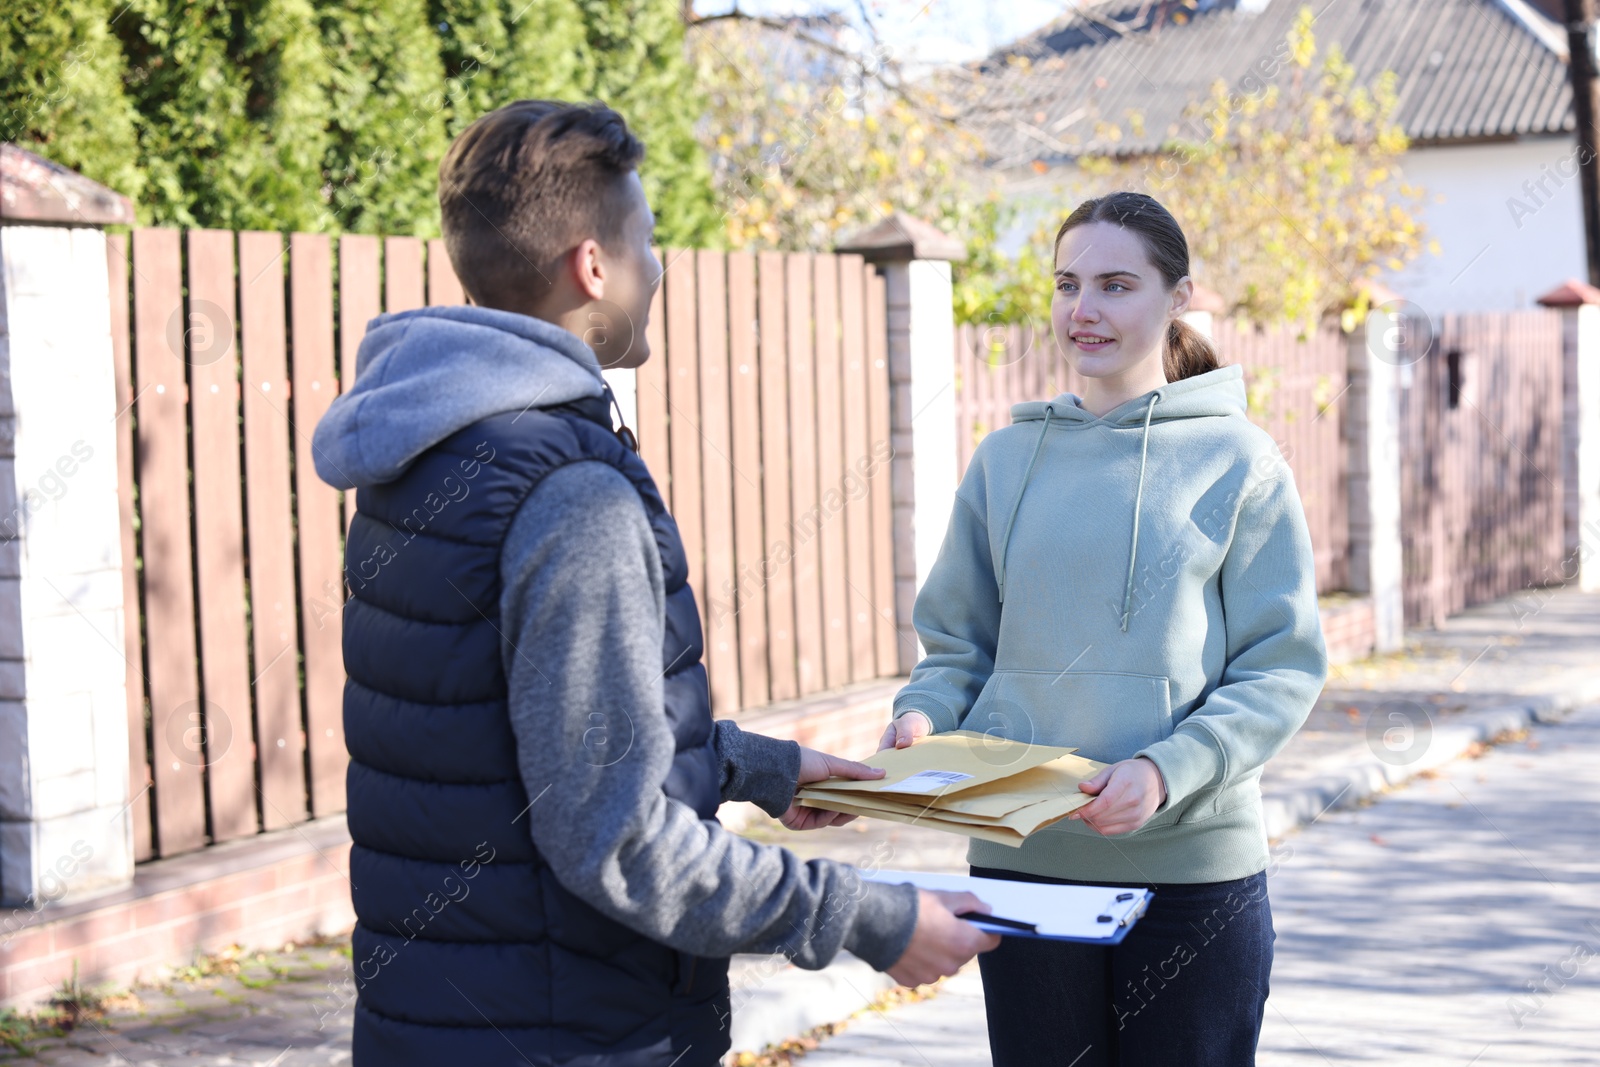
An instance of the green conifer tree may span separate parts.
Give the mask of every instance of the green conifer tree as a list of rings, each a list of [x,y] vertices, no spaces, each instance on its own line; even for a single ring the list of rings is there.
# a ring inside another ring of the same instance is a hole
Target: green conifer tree
[[[123,90],[124,56],[119,42],[106,25],[113,12],[109,0],[56,0],[50,3],[12,5],[0,19],[0,140],[9,141],[81,173],[137,201],[146,183],[138,159],[134,109]]]
[[[322,169],[329,139],[327,128],[329,112],[328,89],[330,70],[318,36],[316,12],[310,0],[249,0],[241,58],[246,62],[251,95],[246,100],[247,114],[263,135],[269,152],[267,172],[258,176],[259,188],[273,216],[268,229],[319,231],[335,228],[324,194]]]
[[[315,46],[311,11],[305,0],[133,0],[114,24],[127,58],[126,90],[138,112],[139,158],[149,180],[144,199],[153,221],[188,226],[283,229],[324,228],[329,220],[322,208],[319,159],[325,103],[321,54]]]
[[[430,17],[439,36],[450,102],[448,133],[452,137],[485,113],[518,99],[583,99],[584,87],[593,82],[592,64],[581,14],[570,0],[430,0]]]
[[[323,46],[330,68],[329,142],[324,167],[332,210],[341,227],[352,231],[426,236],[438,234],[437,169],[446,145],[447,90],[436,29],[429,24],[425,0],[317,0]]]

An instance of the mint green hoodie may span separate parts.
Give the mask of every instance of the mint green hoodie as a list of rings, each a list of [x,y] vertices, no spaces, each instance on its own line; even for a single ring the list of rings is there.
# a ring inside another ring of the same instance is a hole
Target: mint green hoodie
[[[1234,364],[1162,386],[1096,417],[1073,394],[1012,406],[1013,424],[982,439],[959,486],[944,543],[915,602],[913,621],[927,653],[894,700],[894,715],[921,710],[939,731],[966,729],[1034,743],[1078,747],[1079,754],[1108,763],[1144,755],[1159,766],[1169,795],[1148,823],[1135,832],[1105,838],[1080,821],[1064,821],[1034,834],[1019,848],[974,840],[968,858],[975,865],[1090,881],[1195,883],[1240,878],[1265,869],[1268,858],[1259,791],[1260,770],[1305,721],[1326,680],[1327,662],[1315,587],[1312,547],[1293,477],[1271,437],[1247,420],[1242,368]]]

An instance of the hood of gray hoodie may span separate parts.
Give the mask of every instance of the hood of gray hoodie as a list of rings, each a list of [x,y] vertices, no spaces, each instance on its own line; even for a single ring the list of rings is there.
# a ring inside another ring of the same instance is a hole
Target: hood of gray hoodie
[[[610,396],[594,352],[576,335],[547,321],[510,312],[471,306],[440,306],[382,315],[372,320],[357,353],[354,383],[332,403],[313,433],[313,456],[319,478],[338,489],[384,484],[398,478],[421,453],[466,426],[496,414],[562,404],[589,397]]]
[[[1126,401],[1098,417],[1083,408],[1080,396],[1067,392],[1050,401],[1031,401],[1011,406],[1013,424],[1036,422],[1041,424],[1035,447],[1006,524],[997,580],[1000,602],[1004,600],[1005,558],[1016,516],[1052,422],[1062,428],[1141,427],[1140,464],[1134,500],[1121,626],[1126,633],[1131,610],[1133,584],[1139,537],[1139,522],[1151,423],[1208,417],[1247,417],[1247,398],[1241,365],[1233,364],[1173,382]]]

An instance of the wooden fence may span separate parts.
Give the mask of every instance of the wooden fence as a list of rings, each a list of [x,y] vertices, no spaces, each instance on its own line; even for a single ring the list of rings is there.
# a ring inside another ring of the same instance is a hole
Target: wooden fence
[[[1411,381],[1401,392],[1401,432],[1405,615],[1408,624],[1440,625],[1448,615],[1521,589],[1559,582],[1562,551],[1562,321],[1558,310],[1442,315],[1428,355],[1402,371]]]
[[[1301,342],[1287,327],[1262,331],[1220,320],[1212,337],[1224,363],[1244,365],[1251,418],[1272,436],[1295,475],[1316,554],[1318,589],[1343,589],[1348,582],[1348,516],[1342,403],[1347,340],[1332,323]],[[1022,401],[1051,399],[1067,390],[1082,395],[1085,384],[1055,347],[1047,327],[1022,325],[983,328],[967,325],[956,329],[956,370],[959,467],[963,474],[978,441],[989,431],[1010,424],[1010,405]]]
[[[642,453],[668,500],[688,552],[702,611],[712,708],[725,713],[897,673],[893,587],[886,300],[883,279],[857,255],[667,251],[665,276],[652,308],[648,336],[653,355],[637,372],[638,425]]]
[[[343,810],[346,755],[342,734],[341,559],[349,509],[339,493],[317,480],[309,451],[312,431],[348,373],[368,321],[378,313],[463,300],[440,242],[405,238],[139,229],[109,241],[126,594],[130,756],[136,858],[170,856]],[[704,618],[713,707],[719,714],[896,672],[883,281],[855,256],[670,251],[648,330],[654,356],[636,375],[641,448],[680,524]]]

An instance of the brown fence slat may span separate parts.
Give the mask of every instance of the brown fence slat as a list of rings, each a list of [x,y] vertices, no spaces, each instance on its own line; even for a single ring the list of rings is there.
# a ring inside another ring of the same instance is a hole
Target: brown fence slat
[[[845,610],[848,633],[850,680],[859,681],[877,677],[872,586],[872,562],[870,494],[871,461],[867,408],[868,392],[864,306],[864,261],[859,255],[838,256],[840,329],[842,360],[841,390],[842,394],[843,466],[840,489],[844,496],[844,528],[846,551],[846,591]]]
[[[437,238],[427,241],[427,299],[429,305],[461,305],[466,303],[462,287],[453,269],[443,240]]]
[[[212,841],[225,841],[257,832],[256,771],[252,740],[251,690],[247,647],[243,525],[239,457],[239,410],[235,238],[231,231],[193,230],[187,234],[191,324],[190,369],[195,545],[200,666],[204,704],[208,795]]]
[[[844,471],[842,412],[842,359],[839,323],[839,274],[837,257],[819,254],[813,258],[815,272],[814,305],[816,408],[816,460],[820,495],[818,525],[820,530],[825,682],[830,689],[851,681],[844,498],[840,487]]]
[[[816,460],[818,445],[812,290],[815,257],[808,253],[790,253],[786,258],[789,392],[792,511],[791,521],[796,628],[797,674],[800,696],[826,689],[824,670],[824,620],[821,590],[820,501]]]
[[[291,411],[295,462],[296,536],[300,579],[300,626],[303,643],[304,701],[310,777],[309,787],[311,811],[316,818],[344,810],[347,755],[342,724],[342,694],[345,680],[341,646],[344,589],[341,571],[341,495],[317,476],[312,448],[312,432],[340,388],[334,369],[334,334],[330,240],[326,236],[296,233],[290,237],[290,279],[292,362]]]
[[[973,394],[976,418],[976,424],[971,435],[971,443],[975,450],[976,442],[995,429],[992,410],[994,401],[995,386],[992,364],[993,359],[992,346],[995,335],[995,327],[989,326],[975,328],[973,374],[970,386]]]
[[[201,765],[184,746],[189,714],[198,709],[199,691],[195,668],[194,605],[191,564],[185,381],[182,340],[185,334],[178,231],[169,229],[135,229],[132,235],[134,282],[134,333],[136,380],[139,389],[136,411],[143,584],[146,632],[149,636],[147,672],[152,727],[156,854],[173,856],[205,845],[205,811]]]
[[[741,706],[738,665],[738,618],[733,586],[735,572],[732,485],[739,474],[733,469],[728,340],[726,254],[711,249],[694,252],[699,343],[699,416],[702,451],[702,510],[704,526],[705,655],[713,713],[727,716]]]
[[[354,381],[357,353],[369,322],[383,311],[380,293],[381,278],[378,237],[346,234],[340,236],[338,248],[339,268],[339,340],[340,378],[345,382]]]
[[[149,744],[145,711],[145,680],[143,672],[136,534],[134,530],[134,441],[133,418],[134,390],[130,330],[128,252],[127,238],[120,234],[108,234],[106,239],[115,396],[120,550],[122,557],[124,612],[124,649],[129,747],[128,797],[135,861],[141,861],[154,856],[151,815]]]
[[[800,694],[796,669],[795,602],[791,516],[791,492],[787,302],[786,257],[780,252],[760,252],[758,260],[758,289],[762,487],[764,522],[764,567],[770,699],[777,701],[792,699]]]
[[[283,237],[276,233],[247,232],[239,234],[242,381],[252,643],[262,827],[275,830],[307,818],[304,766],[305,745],[298,686],[296,593],[293,554],[294,534],[290,487],[289,388],[286,358],[286,330]]]
[[[423,241],[413,237],[387,237],[383,239],[384,253],[384,312],[391,313],[419,308],[425,305],[423,264]]]
[[[877,673],[882,678],[899,673],[895,605],[895,590],[891,468],[892,452],[886,322],[887,300],[885,279],[875,268],[865,270],[865,311],[867,350],[868,439],[874,463],[869,495],[872,526],[872,557],[874,620]]]
[[[735,561],[735,599],[739,621],[738,661],[741,709],[764,704],[769,700],[766,577],[767,556],[763,542],[761,423],[761,380],[757,349],[757,303],[755,259],[751,253],[735,252],[727,255],[729,340],[732,485]]]
[[[338,372],[341,381],[348,384],[354,381],[359,347],[370,321],[382,312],[381,297],[380,243],[373,235],[340,235],[338,249],[339,279],[339,303]],[[342,494],[343,516],[346,532],[354,518],[357,490]]]
[[[667,381],[665,327],[666,318],[665,297],[662,286],[658,286],[652,297],[646,332],[649,354],[646,362],[636,369],[636,431],[640,448],[640,455],[649,469],[663,499],[670,508],[671,494],[670,449],[668,431]],[[654,249],[658,259],[665,263],[664,250]]]
[[[702,493],[696,276],[692,250],[668,250],[667,268],[663,278],[666,309],[666,352],[668,420],[672,495],[672,513],[678,526],[688,563],[690,581],[695,589],[703,628],[707,628],[703,525],[701,507]]]
[[[973,450],[974,423],[977,419],[975,408],[975,391],[972,385],[974,374],[974,337],[972,324],[957,324],[954,330],[955,342],[954,403],[957,420],[958,479],[964,475]]]

